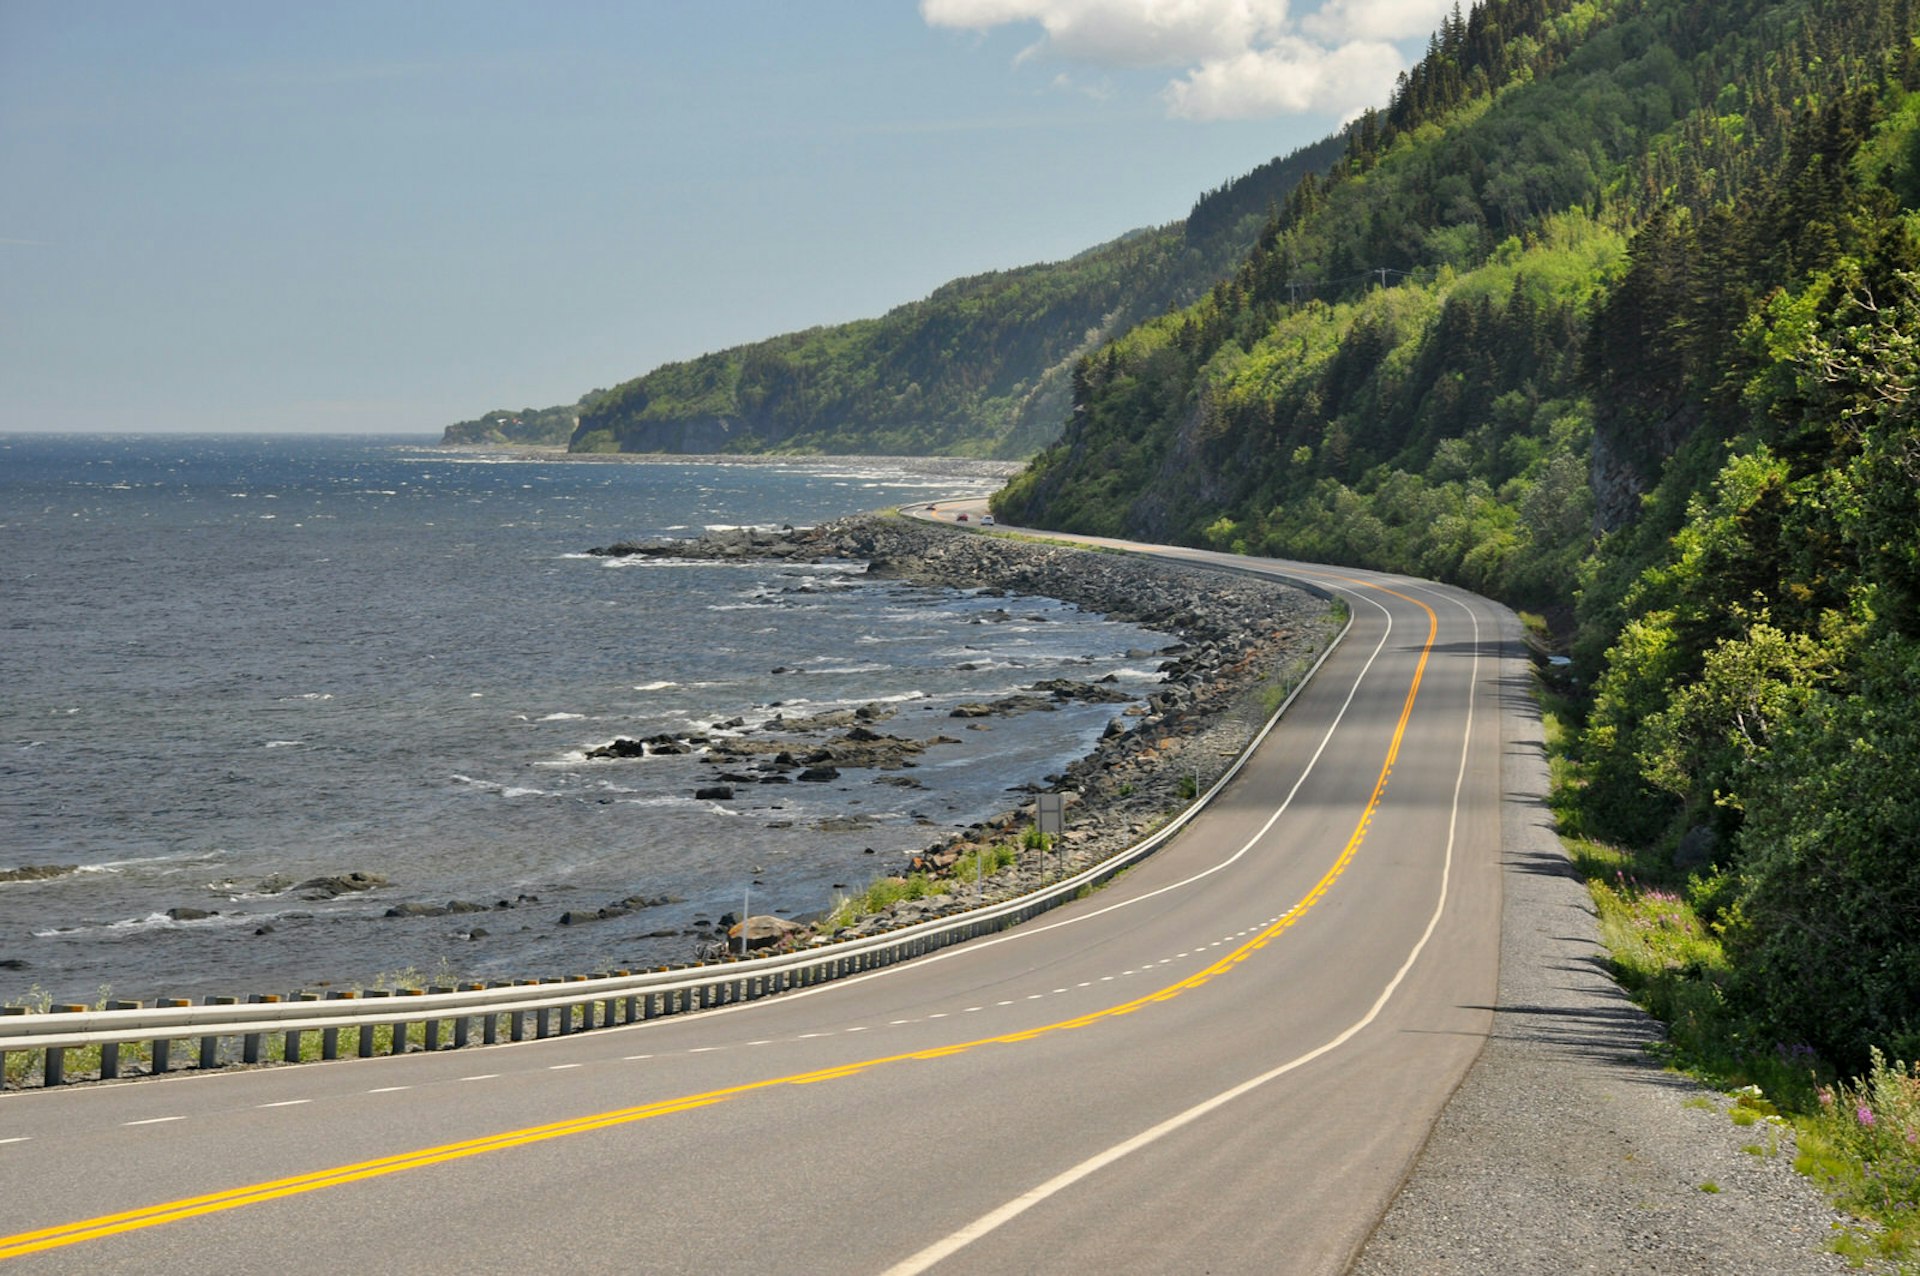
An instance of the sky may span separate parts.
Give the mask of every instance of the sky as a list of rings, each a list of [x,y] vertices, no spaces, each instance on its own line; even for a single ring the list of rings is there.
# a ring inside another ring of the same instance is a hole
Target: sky
[[[1200,193],[1320,137],[1387,96],[1454,0],[493,0],[266,3],[237,0],[0,0],[0,431],[429,432],[491,409],[560,405],[678,359],[796,329],[880,314],[957,277],[1069,256],[1133,229],[1181,219]]]

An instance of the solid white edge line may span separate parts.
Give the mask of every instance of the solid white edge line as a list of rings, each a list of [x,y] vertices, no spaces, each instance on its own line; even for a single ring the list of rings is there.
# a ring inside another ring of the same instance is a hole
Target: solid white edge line
[[[1479,623],[1471,608],[1455,600],[1468,614],[1474,629],[1474,648],[1466,724],[1452,802],[1439,894],[1433,911],[1420,938],[1365,1015],[1321,1046],[1234,1086],[1074,1166],[886,1270],[882,1276],[916,1276],[1042,1202],[1135,1151],[1145,1147],[1242,1096],[1341,1047],[1376,1020],[1413,967],[1438,926],[1448,900],[1460,802],[1466,772],[1478,695]]]

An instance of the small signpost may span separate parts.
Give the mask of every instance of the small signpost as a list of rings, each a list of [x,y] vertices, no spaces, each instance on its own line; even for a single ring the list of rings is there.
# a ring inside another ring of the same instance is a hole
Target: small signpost
[[[1064,794],[1056,792],[1038,794],[1036,802],[1036,824],[1040,833],[1050,837],[1056,837],[1064,833]]]

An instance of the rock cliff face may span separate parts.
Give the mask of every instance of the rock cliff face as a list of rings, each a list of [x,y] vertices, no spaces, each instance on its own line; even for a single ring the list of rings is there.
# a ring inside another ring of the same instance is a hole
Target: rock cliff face
[[[1682,448],[1700,424],[1697,411],[1683,410],[1629,434],[1627,428],[1604,414],[1596,421],[1589,457],[1589,479],[1594,498],[1594,532],[1602,534],[1620,529],[1638,518],[1642,496],[1653,489],[1666,462]]]
[[[751,437],[761,446],[777,444],[780,440],[749,429],[744,422],[732,418],[707,416],[663,421],[644,421],[625,424],[612,434],[619,451],[630,453],[659,453],[681,455],[721,455],[744,438]],[[583,438],[597,428],[592,418],[587,418],[576,430],[574,439]]]

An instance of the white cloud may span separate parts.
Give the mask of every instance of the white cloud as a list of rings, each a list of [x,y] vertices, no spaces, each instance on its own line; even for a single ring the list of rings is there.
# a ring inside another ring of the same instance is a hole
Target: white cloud
[[[1019,62],[1050,59],[1117,68],[1175,67],[1183,72],[1161,92],[1170,115],[1195,120],[1264,117],[1311,112],[1350,117],[1370,105],[1384,105],[1406,60],[1392,42],[1429,35],[1452,8],[1454,0],[1328,0],[1296,19],[1287,0],[920,0],[921,15],[932,26],[981,31],[1007,25],[1038,24],[1044,34],[1017,57]]]
[[[1172,116],[1199,121],[1260,118],[1309,112],[1347,118],[1386,101],[1405,62],[1391,44],[1362,40],[1330,48],[1292,38],[1258,49],[1251,49],[1231,58],[1208,61],[1167,86],[1162,95]]]
[[[921,0],[921,14],[930,25],[979,30],[1015,23],[1037,22],[1046,34],[1025,56],[1043,53],[1076,61],[1123,67],[1179,66],[1230,55],[1283,31],[1288,17],[1288,0]]]
[[[1455,0],[1326,0],[1316,12],[1303,17],[1300,25],[1308,34],[1330,43],[1354,40],[1397,40],[1427,37],[1437,30],[1454,6]],[[1464,13],[1470,6],[1463,0],[1460,6]]]

